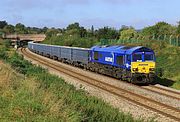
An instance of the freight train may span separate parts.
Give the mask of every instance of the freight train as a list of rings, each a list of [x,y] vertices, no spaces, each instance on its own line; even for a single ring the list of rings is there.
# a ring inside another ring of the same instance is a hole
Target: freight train
[[[117,78],[126,81],[133,83],[152,83],[156,75],[155,74],[155,54],[153,50],[146,47],[138,46],[124,46],[120,45],[112,46],[94,46],[91,48],[83,48],[73,47],[61,46],[42,44],[32,42],[28,42],[28,49],[32,51],[41,55],[61,61],[61,62],[71,64],[75,66],[79,67],[102,74]]]

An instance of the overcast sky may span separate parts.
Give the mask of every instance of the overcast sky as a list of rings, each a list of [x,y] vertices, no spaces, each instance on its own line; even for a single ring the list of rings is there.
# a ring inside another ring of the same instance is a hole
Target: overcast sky
[[[164,21],[175,25],[180,19],[180,0],[0,0],[0,21],[5,20],[11,24],[22,23],[27,26],[31,26],[44,27],[44,26],[51,27],[57,27],[61,28],[66,27],[69,23],[79,22],[83,26],[90,28],[92,24],[96,28],[107,26],[114,27],[118,29],[123,25],[134,26],[137,30],[147,26],[152,25],[159,21]]]

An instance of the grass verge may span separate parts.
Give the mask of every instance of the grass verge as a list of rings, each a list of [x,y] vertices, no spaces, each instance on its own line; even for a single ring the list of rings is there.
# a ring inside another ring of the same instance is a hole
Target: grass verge
[[[119,110],[112,107],[103,101],[87,94],[87,93],[81,90],[77,90],[74,86],[68,84],[62,79],[54,75],[49,74],[48,71],[40,67],[33,65],[29,62],[23,59],[24,58],[16,53],[8,53],[5,51],[6,58],[2,60],[6,62],[11,66],[2,65],[1,63],[1,68],[0,72],[3,71],[7,76],[8,80],[6,79],[2,80],[3,87],[0,87],[0,120],[3,121],[66,121],[70,122],[85,121],[105,121],[112,122],[116,121],[121,122],[127,121],[125,122],[144,121],[141,119],[135,119],[129,114],[124,114],[123,112],[119,112]],[[15,69],[15,71],[11,69]]]

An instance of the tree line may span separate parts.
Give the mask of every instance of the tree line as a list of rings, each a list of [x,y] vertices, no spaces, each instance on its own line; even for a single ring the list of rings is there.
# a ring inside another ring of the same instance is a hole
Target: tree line
[[[175,27],[175,25],[173,25],[169,24],[165,22],[159,22],[154,25],[147,27],[144,28],[140,30],[136,30],[135,27],[122,25],[121,29],[116,29],[108,26],[97,29],[96,30],[92,24],[91,28],[87,29],[76,22],[76,23],[69,24],[66,28],[51,28],[45,27],[41,28],[33,27],[27,27],[24,25],[20,23],[13,25],[9,24],[5,21],[0,21],[0,34],[4,33],[6,34],[10,34],[14,33],[19,34],[46,34],[46,38],[45,43],[56,44],[61,45],[72,46],[76,46],[89,47],[95,44],[96,43],[100,42],[101,39],[114,39],[119,40],[117,39],[125,40],[129,40],[134,38],[138,38],[151,37],[157,37],[160,35],[180,35],[180,20]]]

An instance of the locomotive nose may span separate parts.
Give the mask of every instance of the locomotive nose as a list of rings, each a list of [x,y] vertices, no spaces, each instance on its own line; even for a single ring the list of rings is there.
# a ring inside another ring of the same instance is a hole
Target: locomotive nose
[[[132,62],[131,72],[134,73],[142,73],[146,74],[155,71],[153,70],[155,67],[155,63],[153,62]]]

